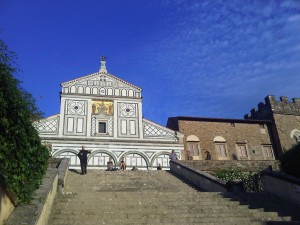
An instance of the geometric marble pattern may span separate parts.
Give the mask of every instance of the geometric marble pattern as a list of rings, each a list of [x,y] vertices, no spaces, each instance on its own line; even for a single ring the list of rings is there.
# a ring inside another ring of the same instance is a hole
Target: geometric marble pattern
[[[67,114],[72,115],[76,114],[77,115],[85,115],[85,102],[83,101],[76,101],[68,100],[67,103]]]
[[[145,154],[149,157],[147,158],[151,158],[154,154],[154,152],[145,152]]]
[[[62,93],[68,93],[84,95],[107,95],[116,97],[119,96],[135,98],[141,98],[141,89],[138,87],[125,81],[110,74],[100,72],[96,72],[98,73],[91,74],[81,78],[76,79],[63,83],[62,84]]]
[[[119,116],[124,118],[125,117],[137,117],[136,108],[137,108],[136,105],[138,104],[124,103],[119,103]]]
[[[43,119],[37,122],[34,122],[33,124],[36,129],[41,133],[45,132],[50,133],[57,133],[58,131],[58,124],[59,118],[57,115],[56,117],[48,118]]]
[[[175,137],[174,133],[163,129],[162,128],[146,122],[144,122],[144,136],[166,136]]]

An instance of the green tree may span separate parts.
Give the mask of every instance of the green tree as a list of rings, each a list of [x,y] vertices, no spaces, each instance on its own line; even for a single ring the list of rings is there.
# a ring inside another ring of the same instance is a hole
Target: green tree
[[[32,198],[34,191],[40,184],[47,167],[49,156],[49,152],[47,148],[43,146],[36,130],[32,124],[33,120],[42,115],[36,106],[35,101],[30,93],[21,88],[20,81],[12,75],[17,72],[14,61],[15,55],[9,50],[4,42],[0,39],[0,132],[0,178],[6,185],[15,198],[17,204],[29,203]]]
[[[300,178],[300,172],[299,168],[300,162],[300,143],[299,143],[295,145],[290,149],[282,154],[280,158],[279,158],[281,166],[282,171],[287,174]]]

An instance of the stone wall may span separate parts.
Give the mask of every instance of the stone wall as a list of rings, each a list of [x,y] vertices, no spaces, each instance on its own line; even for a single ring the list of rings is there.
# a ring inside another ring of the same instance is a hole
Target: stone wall
[[[245,144],[247,148],[248,158],[245,159],[254,160],[261,160],[266,159],[263,153],[262,149],[262,145],[272,145],[268,127],[270,125],[266,122],[264,123],[242,122],[239,120],[235,120],[221,121],[216,119],[209,121],[196,121],[180,120],[178,121],[179,127],[179,132],[186,134],[184,140],[185,150],[187,147],[186,138],[190,135],[194,135],[198,137],[200,141],[199,143],[201,152],[201,156],[200,159],[205,159],[205,151],[209,151],[211,153],[212,159],[219,159],[219,158],[216,152],[216,146],[213,139],[217,136],[221,136],[226,140],[227,156],[228,160],[236,159],[240,159],[240,157],[237,148],[237,144]],[[264,128],[260,127],[263,126]]]
[[[181,160],[180,162],[190,167],[203,171],[218,171],[223,170],[238,169],[242,171],[253,172],[258,172],[268,168],[271,165],[273,170],[279,170],[279,162],[275,160],[255,160],[257,161],[249,160],[209,160],[193,161],[189,161],[187,160],[183,161]]]
[[[275,148],[277,152],[277,156],[279,156],[285,151],[292,147],[292,145],[296,144],[296,140],[291,136],[291,132],[296,129],[296,130],[300,131],[300,98],[293,98],[291,102],[287,99],[289,98],[282,96],[278,102],[273,95],[265,97],[265,103],[259,103],[257,109],[253,108],[251,111],[251,114],[247,114],[243,117],[246,119],[258,119],[271,120],[272,122],[271,131],[272,129],[272,138]]]
[[[14,209],[15,208],[13,204],[8,196],[5,186],[0,184],[0,225],[4,224],[4,220],[5,222]]]
[[[43,225],[47,224],[48,217],[49,217],[52,205],[57,192],[57,190],[61,190],[64,186],[65,177],[67,174],[69,159],[55,159],[51,158],[49,161],[48,168],[44,177],[42,183],[39,188],[35,191],[34,198],[30,204],[26,205],[21,205],[15,208],[11,214],[5,222],[5,225],[14,225],[22,223],[28,225]]]
[[[17,206],[5,222],[5,225],[14,225],[18,224],[35,225],[46,225],[48,217],[50,213],[52,204],[56,194],[57,189],[58,173],[58,169],[48,168],[45,176],[43,179],[42,183],[39,188],[35,192],[34,198],[30,204]]]
[[[300,179],[295,177],[289,176],[284,174],[280,174],[280,176],[279,176],[275,173],[270,172],[262,175],[262,181],[264,188],[265,191],[270,194],[275,195],[290,202],[294,203],[300,206]]]
[[[300,131],[300,115],[292,115],[278,114],[274,114],[274,119],[276,124],[277,132],[280,142],[281,148],[283,152],[289,149],[298,142],[292,137],[291,136],[292,131],[296,129]]]
[[[185,163],[179,160],[175,160],[177,161],[170,161],[170,169],[171,173],[185,180],[204,191],[215,192],[227,192],[228,188],[225,181],[198,170],[195,168],[188,167]]]

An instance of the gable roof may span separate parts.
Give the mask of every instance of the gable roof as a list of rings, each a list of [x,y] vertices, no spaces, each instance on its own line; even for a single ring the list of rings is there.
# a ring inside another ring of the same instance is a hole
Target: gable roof
[[[217,118],[201,117],[183,116],[178,116],[176,117],[169,117],[169,119],[183,120],[190,121],[202,121],[219,122],[226,122],[243,123],[271,123],[271,121],[269,120],[262,120],[244,119],[240,119],[222,118]]]
[[[61,83],[61,87],[67,87],[77,85],[82,85],[85,81],[90,80],[99,80],[99,82],[102,77],[105,77],[110,80],[118,83],[119,84],[123,84],[120,86],[126,86],[130,87],[139,91],[143,90],[137,86],[130,83],[111,74],[109,73],[97,72],[92,74],[91,74],[80,77],[72,80]]]

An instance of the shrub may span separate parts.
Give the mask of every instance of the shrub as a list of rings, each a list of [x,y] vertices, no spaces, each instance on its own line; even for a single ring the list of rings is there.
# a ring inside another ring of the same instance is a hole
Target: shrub
[[[241,180],[243,183],[244,188],[246,192],[258,192],[263,190],[263,188],[261,180],[259,174],[251,172],[241,172],[240,170],[236,169],[232,169],[230,170],[215,171],[213,174],[213,175],[219,178],[228,182],[228,181]]]
[[[300,178],[300,172],[299,168],[300,162],[300,143],[297,144],[290,149],[284,153],[283,153],[281,157],[279,158],[282,171],[287,174]]]
[[[12,76],[17,71],[13,66],[13,62],[14,54],[9,51],[3,41],[0,40],[0,127],[0,178],[5,184],[14,197],[17,204],[29,203],[32,198],[34,192],[41,182],[46,170],[49,157],[49,152],[47,148],[43,146],[36,130],[32,124],[33,119],[40,115],[40,111],[36,108],[34,99],[31,94],[22,89],[20,85],[20,81]]]

